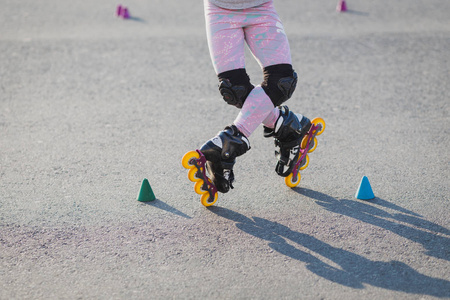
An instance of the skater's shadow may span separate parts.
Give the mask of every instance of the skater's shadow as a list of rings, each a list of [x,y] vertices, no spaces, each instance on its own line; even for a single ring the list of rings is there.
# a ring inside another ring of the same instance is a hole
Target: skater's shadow
[[[157,208],[174,214],[188,219],[192,219],[193,218],[189,216],[175,208],[158,199],[156,199],[156,200],[148,202],[141,202],[144,204],[152,206]]]
[[[257,217],[250,218],[231,210],[219,207],[211,207],[210,211],[222,217],[235,222],[236,227],[250,235],[268,241],[268,246],[278,252],[291,258],[305,263],[307,268],[315,274],[333,282],[356,289],[363,289],[365,284],[396,291],[417,294],[422,294],[439,297],[450,297],[450,281],[431,277],[421,274],[401,261],[373,261],[344,249],[334,247],[312,236],[292,230],[288,227],[276,222]],[[336,268],[324,261],[323,257],[340,266]],[[287,240],[297,244],[292,246]],[[307,252],[300,249],[301,247],[306,248]]]
[[[419,215],[406,209],[400,207],[385,200],[378,198],[369,201],[365,201],[344,199],[337,199],[325,194],[307,189],[301,188],[295,188],[294,191],[307,197],[314,199],[317,204],[334,213],[347,216],[381,228],[392,232],[400,236],[420,244],[427,250],[426,254],[431,256],[449,261],[450,234],[450,230],[437,224],[428,221]],[[395,211],[391,213],[381,208],[385,208]]]

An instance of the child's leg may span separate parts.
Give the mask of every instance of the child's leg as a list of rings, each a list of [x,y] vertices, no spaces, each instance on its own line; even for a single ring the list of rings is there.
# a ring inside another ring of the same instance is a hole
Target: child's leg
[[[232,11],[223,9],[216,6],[205,0],[205,16],[207,27],[207,35],[211,58],[216,72],[219,78],[219,89],[225,101],[230,104],[242,109],[235,122],[236,127],[245,135],[249,136],[274,108],[270,99],[260,86],[254,88],[245,70],[245,55],[244,51],[245,43],[245,36],[243,27],[248,25],[246,10]]]
[[[245,27],[245,39],[252,53],[262,68],[282,64],[292,64],[290,48],[289,43],[280,18],[277,14],[273,5],[273,1],[269,1],[262,5],[255,8],[252,14],[255,16],[251,25]]]
[[[274,105],[261,86],[256,86],[251,92],[246,99],[240,112],[234,122],[235,126],[246,136],[249,137],[260,124],[264,120],[269,116],[274,109]],[[272,122],[275,123],[276,119]]]
[[[205,0],[205,15],[209,48],[212,61],[220,82],[219,89],[225,101],[229,104],[242,108],[234,123],[239,130],[248,136],[262,123],[272,129],[279,115],[279,110],[274,106],[280,104],[287,99],[286,90],[279,90],[279,81],[291,78],[293,73],[288,42],[279,18],[274,10],[272,2],[253,8],[236,11],[225,10],[214,5]],[[261,86],[253,87],[245,70],[244,42],[246,41],[254,55],[264,69],[265,80]]]
[[[216,74],[220,74],[227,71],[245,68],[245,54],[244,56],[245,38],[244,31],[240,23],[244,20],[243,16],[239,16],[238,14],[233,14],[229,11],[216,6],[207,0],[205,0],[204,3],[207,39],[211,58]]]
[[[253,21],[245,27],[245,38],[248,45],[254,56],[264,71],[264,82],[253,90],[247,98],[241,111],[234,123],[243,132],[248,136],[262,123],[267,127],[274,128],[275,123],[278,118],[280,113],[279,109],[275,107],[279,105],[290,98],[295,87],[297,79],[291,65],[291,57],[289,43],[280,20],[274,9],[272,0],[260,6],[246,10],[248,19]]]
[[[244,23],[246,16],[240,11],[234,11],[228,10],[218,7],[207,0],[204,1],[208,44],[211,58],[214,68],[219,79],[219,90],[224,99],[229,104],[241,108],[247,97],[254,87],[250,82],[250,79],[245,69],[245,55],[244,50],[245,44]]]
[[[275,124],[280,114],[280,110],[276,107],[275,106],[272,110],[263,121],[264,126],[268,127],[269,128],[274,128],[275,126]]]
[[[245,61],[244,48],[245,44],[244,31],[241,24],[244,20],[244,16],[238,14],[234,15],[232,11],[223,9],[216,6],[205,0],[205,16],[209,49],[214,68],[219,78],[219,90],[226,102],[231,105],[241,108],[253,88],[249,78],[245,70]],[[247,138],[234,126],[227,126],[224,130],[220,132],[214,137],[206,142],[200,149],[207,159],[207,168],[210,178],[220,192],[225,193],[229,191],[233,186],[234,177],[233,168],[236,157],[242,155],[250,149],[250,144]]]

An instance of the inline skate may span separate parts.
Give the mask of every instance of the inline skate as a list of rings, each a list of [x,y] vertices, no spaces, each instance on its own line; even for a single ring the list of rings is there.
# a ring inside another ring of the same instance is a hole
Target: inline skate
[[[275,147],[276,147],[275,154],[278,160],[275,170],[279,176],[285,177],[285,181],[286,185],[292,188],[297,186],[300,182],[301,178],[299,171],[305,169],[309,163],[309,156],[306,154],[313,152],[317,146],[317,140],[316,136],[322,134],[325,128],[325,124],[324,120],[320,118],[316,118],[311,121],[304,116],[291,112],[287,106],[280,106],[280,115],[276,122],[274,128],[264,127],[264,137],[274,137]]]
[[[201,203],[205,206],[211,206],[218,200],[218,192],[225,193],[233,188],[234,176],[233,167],[237,157],[242,155],[250,149],[250,144],[247,138],[233,125],[226,127],[223,131],[219,132],[216,136],[209,140],[199,149],[187,152],[182,159],[182,165],[188,170],[188,178],[193,182],[195,182],[194,189],[196,193],[201,195]]]

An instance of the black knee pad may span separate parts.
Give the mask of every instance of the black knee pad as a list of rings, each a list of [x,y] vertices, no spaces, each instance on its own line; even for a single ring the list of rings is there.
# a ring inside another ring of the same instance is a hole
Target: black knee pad
[[[278,106],[289,99],[292,95],[296,87],[297,83],[297,75],[290,64],[280,64],[269,66],[264,68],[264,80],[261,85],[264,90],[271,100],[274,105]]]
[[[219,90],[225,102],[238,108],[242,108],[246,98],[254,87],[250,82],[250,78],[244,69],[235,69],[218,74],[219,82]]]

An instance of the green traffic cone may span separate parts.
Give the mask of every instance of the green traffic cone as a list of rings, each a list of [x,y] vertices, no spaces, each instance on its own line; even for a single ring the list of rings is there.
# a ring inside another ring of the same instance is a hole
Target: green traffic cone
[[[142,183],[140,191],[137,198],[138,201],[145,202],[154,201],[156,198],[153,192],[148,180],[145,177]]]

